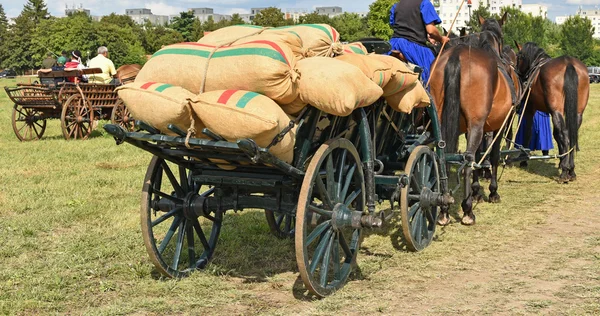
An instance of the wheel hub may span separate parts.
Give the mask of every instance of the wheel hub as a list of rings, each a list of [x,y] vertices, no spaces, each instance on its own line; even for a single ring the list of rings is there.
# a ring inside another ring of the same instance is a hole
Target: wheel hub
[[[183,213],[185,218],[190,220],[194,220],[201,216],[205,214],[205,209],[206,203],[205,205],[206,198],[199,195],[193,192],[189,192],[183,200]]]
[[[78,115],[76,118],[77,123],[80,124],[84,122],[83,116]]]
[[[333,229],[338,232],[341,228],[351,227],[355,229],[368,228],[380,227],[383,225],[383,221],[381,217],[375,216],[371,214],[363,215],[363,213],[358,211],[353,211],[345,205],[339,202],[334,208],[331,221]]]
[[[420,198],[420,204],[423,209],[430,209],[431,207],[444,206],[448,206],[454,203],[454,199],[451,195],[447,194],[442,194],[438,192],[435,192],[425,186],[421,191]]]

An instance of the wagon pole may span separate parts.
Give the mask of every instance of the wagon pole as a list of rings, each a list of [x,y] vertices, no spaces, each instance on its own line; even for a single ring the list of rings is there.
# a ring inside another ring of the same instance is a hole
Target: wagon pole
[[[466,0],[462,0],[458,10],[448,30],[449,35],[452,31],[453,27],[465,1]],[[431,75],[434,71],[439,61],[439,58],[436,58],[432,68],[430,70],[430,75],[427,82],[425,86],[426,90],[428,88],[432,77]],[[442,47],[440,48],[440,52],[438,53],[438,57],[442,54],[447,42],[446,43],[442,43]]]

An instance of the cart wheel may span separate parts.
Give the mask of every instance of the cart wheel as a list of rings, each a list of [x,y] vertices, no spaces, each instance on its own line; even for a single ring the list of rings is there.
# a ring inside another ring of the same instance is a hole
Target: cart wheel
[[[212,257],[217,243],[222,223],[223,212],[217,212],[212,215],[194,215],[193,207],[198,198],[207,197],[213,193],[214,188],[200,193],[201,186],[192,180],[189,170],[175,165],[155,156],[150,163],[145,178],[142,195],[141,208],[141,225],[144,242],[148,253],[157,270],[164,276],[176,278],[185,277],[195,270],[205,268]]]
[[[21,141],[39,140],[44,134],[46,127],[46,119],[38,119],[41,113],[31,108],[23,108],[22,106],[15,104],[12,113],[12,126],[16,136]]]
[[[294,234],[295,222],[295,217],[288,214],[281,213],[277,213],[270,210],[265,210],[265,214],[268,225],[272,234],[280,239],[293,238]]]
[[[435,232],[437,217],[439,213],[439,207],[423,207],[420,202],[424,192],[440,192],[439,172],[436,157],[429,147],[425,146],[418,146],[413,151],[409,157],[406,166],[405,171],[408,176],[408,185],[402,188],[400,198],[401,216],[403,233],[409,250],[416,251],[420,251],[426,248],[430,243]]]
[[[111,115],[111,120],[112,124],[118,125],[122,127],[128,131],[134,131],[135,125],[135,121],[132,117],[128,109],[125,105],[122,99],[118,98],[117,102],[113,108]]]
[[[360,217],[365,208],[365,187],[361,161],[353,144],[345,139],[335,139],[327,142],[320,147],[311,160],[301,187],[296,220],[295,239],[296,258],[301,277],[308,290],[318,296],[323,297],[330,294],[344,286],[355,262],[361,240],[361,229],[352,227],[352,216],[356,214]]]
[[[75,139],[87,139],[91,133],[94,119],[94,112],[88,101],[79,94],[75,94],[70,96],[64,104],[62,110],[61,119],[61,123],[63,135],[66,140]]]

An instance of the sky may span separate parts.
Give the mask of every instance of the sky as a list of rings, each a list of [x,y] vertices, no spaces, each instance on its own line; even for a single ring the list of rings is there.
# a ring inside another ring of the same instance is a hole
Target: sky
[[[240,13],[249,13],[249,9],[253,7],[264,7],[275,6],[283,9],[290,8],[301,8],[311,10],[318,6],[341,6],[346,12],[367,12],[369,5],[375,0],[352,0],[348,1],[336,0],[306,0],[294,1],[284,0],[280,1],[272,0],[154,0],[147,1],[143,0],[82,0],[60,1],[47,0],[46,3],[51,14],[55,16],[63,16],[66,4],[70,7],[83,5],[84,8],[91,10],[91,15],[107,15],[113,12],[119,14],[125,14],[125,8],[150,8],[153,14],[162,15],[178,14],[188,8],[207,7],[215,8],[215,13],[225,14]],[[600,7],[600,0],[523,0],[523,4],[534,3],[542,3],[548,6],[548,16],[552,21],[558,15],[565,15],[574,14],[580,4],[587,8]],[[19,15],[27,0],[0,0],[8,17],[15,17]]]

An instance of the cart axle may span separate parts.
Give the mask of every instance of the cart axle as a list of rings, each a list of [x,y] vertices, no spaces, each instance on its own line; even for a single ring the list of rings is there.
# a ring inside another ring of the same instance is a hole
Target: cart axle
[[[355,229],[368,228],[378,228],[382,227],[383,223],[383,218],[370,214],[366,215],[359,211],[353,211],[348,208],[345,204],[338,203],[334,208],[331,221],[333,228],[337,231],[343,228],[347,227],[351,227]]]

